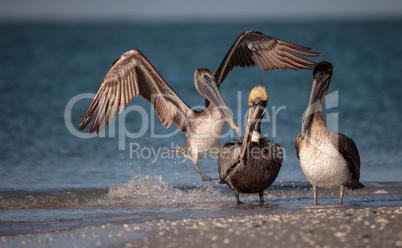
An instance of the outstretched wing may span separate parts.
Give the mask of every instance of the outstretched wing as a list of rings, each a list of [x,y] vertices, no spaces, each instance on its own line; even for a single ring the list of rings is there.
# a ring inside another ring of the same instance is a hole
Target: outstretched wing
[[[129,102],[135,97],[140,95],[153,104],[156,112],[165,127],[169,127],[174,121],[179,129],[186,133],[188,124],[186,121],[194,113],[186,104],[163,79],[157,71],[141,52],[137,50],[132,50],[125,53],[116,60],[113,64],[99,88],[97,93],[89,106],[80,123],[80,130],[84,129],[91,121],[96,114],[90,133],[96,132],[99,133],[107,121],[107,125],[111,124],[115,116],[116,112],[121,113]]]
[[[305,56],[320,56],[320,53],[311,52],[312,48],[306,47],[283,41],[256,31],[248,31],[241,34],[240,35],[230,49],[224,58],[215,74],[216,81],[219,86],[223,82],[227,75],[235,66],[248,67],[254,67],[256,65],[265,71],[276,69],[287,69],[289,68],[295,70],[308,69],[312,69],[316,63],[300,57],[296,55]]]

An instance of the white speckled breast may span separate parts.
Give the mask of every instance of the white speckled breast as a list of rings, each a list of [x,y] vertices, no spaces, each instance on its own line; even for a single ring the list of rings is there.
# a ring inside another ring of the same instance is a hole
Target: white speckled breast
[[[217,111],[211,111],[211,115],[210,115],[198,122],[193,126],[191,131],[187,133],[187,138],[186,142],[190,142],[191,146],[191,153],[195,155],[197,159],[201,159],[206,157],[210,155],[216,156],[219,151],[219,148],[221,144],[221,139],[224,133],[226,126],[226,121],[221,117],[220,113],[216,110]]]
[[[351,176],[349,169],[346,162],[333,144],[327,139],[322,139],[318,142],[315,140],[310,138],[304,147],[299,151],[300,164],[305,175],[310,183],[315,186],[321,188],[328,188],[326,189],[336,188],[345,183]]]

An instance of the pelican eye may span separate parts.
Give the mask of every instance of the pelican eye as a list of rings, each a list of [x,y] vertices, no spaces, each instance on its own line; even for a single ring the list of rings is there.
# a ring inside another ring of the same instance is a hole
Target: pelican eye
[[[259,103],[261,100],[258,96],[254,101],[255,106],[256,105],[259,104]]]

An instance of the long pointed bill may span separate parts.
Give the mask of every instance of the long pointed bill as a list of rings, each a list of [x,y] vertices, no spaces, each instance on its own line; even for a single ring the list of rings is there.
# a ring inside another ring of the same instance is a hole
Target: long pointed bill
[[[315,110],[315,104],[309,105],[311,104],[309,104],[305,112],[302,124],[301,133],[301,138],[304,138],[306,134],[311,122],[312,122],[313,114]]]
[[[256,126],[256,124],[263,115],[265,112],[265,108],[264,108],[260,106],[256,106],[254,107],[250,107],[247,125],[241,148],[240,159],[244,159],[247,150],[247,146],[249,145],[252,135],[253,132]]]
[[[234,118],[226,104],[214,80],[212,79],[213,82],[208,83],[204,82],[200,83],[198,81],[196,86],[199,93],[216,106],[221,113],[222,115],[225,119],[236,132],[239,132],[239,128]]]
[[[314,113],[320,110],[317,110],[317,107],[321,106],[322,102],[321,101],[323,94],[326,94],[326,90],[328,89],[330,82],[331,77],[327,75],[323,75],[323,76],[318,77],[318,79],[313,81],[312,91],[311,92],[308,106],[305,113],[303,120],[301,132],[301,138],[304,138],[310,126]]]

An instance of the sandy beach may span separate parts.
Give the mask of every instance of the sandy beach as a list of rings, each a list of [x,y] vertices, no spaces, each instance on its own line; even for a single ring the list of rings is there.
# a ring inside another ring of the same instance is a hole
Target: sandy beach
[[[174,221],[166,221],[162,219],[139,224],[107,224],[99,226],[90,226],[52,232],[14,235],[1,237],[0,247],[156,247],[304,247],[402,247],[402,207],[384,207],[354,208],[346,206],[319,206],[317,207],[307,207],[291,213],[278,213],[274,211],[264,214],[245,216],[238,216],[219,218],[186,219]]]
[[[145,238],[138,242],[125,244],[119,247],[177,247],[297,247],[402,247],[402,207],[392,207],[357,209],[320,208],[311,208],[295,213],[287,213],[281,214],[271,213],[264,215],[228,218],[194,220],[166,223],[162,225],[155,223],[157,236],[150,238]]]

